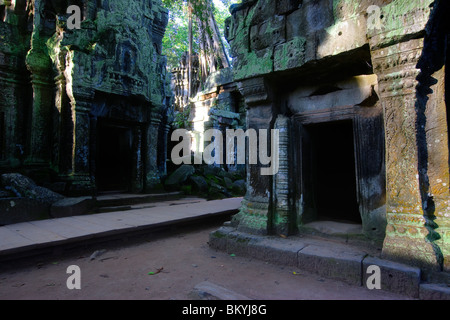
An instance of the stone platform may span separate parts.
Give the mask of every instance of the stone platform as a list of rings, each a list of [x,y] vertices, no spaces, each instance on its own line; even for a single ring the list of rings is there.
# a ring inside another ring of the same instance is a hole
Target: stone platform
[[[238,211],[242,198],[236,198],[211,201],[195,198],[197,199],[183,199],[161,202],[156,202],[146,205],[140,204],[129,210],[51,219],[13,224],[0,227],[0,263],[5,263],[9,260],[36,255],[82,244],[97,242],[139,234],[150,233],[161,228],[173,227],[189,223],[201,223],[206,219],[234,214]]]
[[[354,285],[367,287],[369,277],[373,274],[370,270],[369,266],[377,266],[381,272],[381,290],[393,292],[413,298],[427,300],[450,300],[450,274],[444,273],[434,276],[433,281],[424,281],[425,276],[420,268],[410,266],[382,259],[381,252],[372,247],[366,247],[359,245],[353,245],[346,243],[345,239],[335,239],[306,235],[285,238],[273,236],[261,236],[240,232],[227,223],[219,229],[211,233],[209,243],[212,248],[232,254],[254,258],[271,263],[294,267],[317,274],[321,276],[338,280]]]

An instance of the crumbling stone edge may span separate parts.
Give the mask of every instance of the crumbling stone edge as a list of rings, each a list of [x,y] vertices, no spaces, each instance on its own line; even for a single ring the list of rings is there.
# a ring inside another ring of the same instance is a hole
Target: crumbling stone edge
[[[359,249],[347,246],[343,244],[317,239],[287,239],[254,235],[238,231],[227,224],[210,233],[209,240],[209,246],[214,249],[232,254],[256,259],[275,264],[294,267],[327,278],[339,280],[352,285],[367,287],[368,278],[373,274],[367,272],[369,266],[375,265],[379,267],[381,272],[381,290],[392,292],[416,299],[427,300],[450,300],[450,288],[448,284],[432,283],[422,283],[421,268],[406,265],[372,256]]]

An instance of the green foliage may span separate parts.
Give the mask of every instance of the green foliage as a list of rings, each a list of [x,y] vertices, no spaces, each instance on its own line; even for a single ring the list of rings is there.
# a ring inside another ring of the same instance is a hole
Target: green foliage
[[[169,70],[170,70],[178,65],[184,52],[188,51],[189,46],[188,29],[187,6],[185,0],[163,0],[163,4],[169,11],[169,23],[163,39],[163,53],[167,58]],[[194,50],[197,49],[197,44],[194,40]]]
[[[178,129],[184,128],[188,128],[189,126],[189,122],[191,109],[190,105],[188,105],[182,111],[175,114],[175,118],[173,122],[173,126]]]
[[[169,23],[163,41],[163,54],[167,57],[169,70],[177,66],[178,66],[184,52],[187,52],[189,47],[188,26],[188,13],[187,4],[188,0],[162,0],[163,4],[169,11]],[[225,22],[226,18],[230,16],[229,7],[233,4],[240,2],[240,0],[205,0],[208,1],[213,1],[214,15],[222,35],[223,35]],[[205,10],[205,6],[203,1],[195,1],[193,7],[194,14],[201,17]],[[199,48],[198,41],[199,37],[198,28],[194,19],[193,32],[193,50],[197,53]],[[227,42],[223,39],[224,44],[227,48]]]

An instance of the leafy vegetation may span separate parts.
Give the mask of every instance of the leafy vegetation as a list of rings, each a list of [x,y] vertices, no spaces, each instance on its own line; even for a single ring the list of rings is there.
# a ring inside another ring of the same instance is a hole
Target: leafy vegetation
[[[163,4],[169,11],[169,23],[163,41],[163,54],[167,57],[169,70],[178,65],[182,57],[183,53],[187,52],[189,47],[189,39],[188,6],[187,7],[188,0],[162,0]],[[214,16],[216,20],[223,38],[225,21],[230,15],[229,11],[229,7],[233,4],[240,2],[240,0],[204,0],[207,1],[212,1],[214,9]],[[199,48],[198,38],[199,40],[199,29],[196,23],[196,19],[193,19],[193,48],[194,52],[198,52]],[[202,6],[202,1],[195,1],[195,5],[193,7],[194,14],[201,17],[204,12],[204,3]],[[224,39],[222,39],[227,50],[228,49],[228,45]]]

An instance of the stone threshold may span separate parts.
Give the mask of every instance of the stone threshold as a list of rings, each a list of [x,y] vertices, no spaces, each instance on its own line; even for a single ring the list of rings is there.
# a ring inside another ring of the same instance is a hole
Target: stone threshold
[[[307,235],[299,237],[286,238],[254,235],[238,231],[227,224],[210,234],[209,243],[211,248],[240,256],[252,258],[275,264],[294,267],[328,278],[342,281],[351,285],[364,286],[368,291],[367,285],[369,278],[374,273],[369,270],[370,265],[379,267],[381,272],[381,290],[392,292],[416,299],[427,300],[450,300],[450,288],[447,283],[421,283],[421,269],[391,261],[385,260],[367,250],[329,239],[323,239]]]

